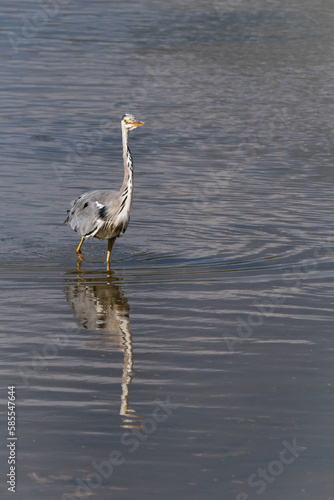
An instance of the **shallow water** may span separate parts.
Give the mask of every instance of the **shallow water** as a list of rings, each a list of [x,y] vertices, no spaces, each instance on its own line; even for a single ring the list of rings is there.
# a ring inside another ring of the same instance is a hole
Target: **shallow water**
[[[6,402],[8,385],[17,385],[17,499],[31,500],[85,498],[126,500],[179,499],[287,500],[333,499],[333,321],[334,229],[332,213],[334,189],[333,160],[333,9],[330,2],[240,0],[220,2],[176,0],[167,4],[150,0],[140,2],[68,1],[33,31],[28,22],[41,18],[41,3],[5,0],[0,8],[2,105],[0,124],[2,133],[0,270],[1,292],[1,458],[2,497],[7,498]],[[135,165],[135,193],[128,233],[113,246],[111,272],[105,267],[106,243],[95,240],[83,246],[85,261],[78,267],[74,253],[79,237],[63,224],[69,201],[86,190],[120,186],[122,180],[120,118],[124,112],[132,112],[147,124],[130,135]]]

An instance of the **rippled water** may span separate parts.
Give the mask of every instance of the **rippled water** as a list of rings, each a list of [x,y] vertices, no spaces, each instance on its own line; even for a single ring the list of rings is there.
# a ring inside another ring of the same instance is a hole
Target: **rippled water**
[[[333,285],[334,229],[332,213],[334,189],[333,160],[333,8],[331,2],[261,0],[144,2],[63,1],[58,10],[42,9],[41,3],[3,0],[0,10],[1,83],[1,198],[2,228],[0,238],[1,324],[1,484],[2,498],[12,498],[7,490],[6,407],[7,385],[17,385],[17,499],[97,498],[102,500],[211,499],[329,500],[333,498]],[[63,224],[69,201],[86,190],[120,186],[122,179],[120,118],[124,112],[132,112],[147,124],[130,135],[135,165],[135,193],[130,225],[125,236],[114,244],[111,271],[105,268],[106,243],[95,240],[82,247],[86,261],[78,267],[75,252],[79,237]]]

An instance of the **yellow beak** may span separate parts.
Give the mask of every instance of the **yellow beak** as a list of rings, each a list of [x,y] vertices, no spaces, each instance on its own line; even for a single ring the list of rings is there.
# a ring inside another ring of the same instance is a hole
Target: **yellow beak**
[[[137,126],[142,126],[146,123],[140,121],[136,121],[138,122],[133,123],[133,125],[139,127]]]

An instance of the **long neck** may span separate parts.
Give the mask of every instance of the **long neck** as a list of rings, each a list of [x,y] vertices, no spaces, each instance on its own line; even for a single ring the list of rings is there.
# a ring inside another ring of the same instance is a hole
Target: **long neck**
[[[123,152],[124,174],[124,178],[123,183],[121,189],[121,195],[126,195],[128,201],[131,205],[132,198],[133,184],[133,161],[131,153],[129,147],[128,148],[129,132],[122,122],[122,134]]]

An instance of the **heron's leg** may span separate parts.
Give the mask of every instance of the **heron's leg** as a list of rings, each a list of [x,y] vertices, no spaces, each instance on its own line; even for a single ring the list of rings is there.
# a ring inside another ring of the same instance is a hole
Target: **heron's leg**
[[[109,266],[110,261],[110,257],[113,245],[116,239],[117,238],[110,238],[112,239],[108,239],[108,249],[106,262],[108,265]]]
[[[82,261],[84,260],[81,252],[81,247],[85,239],[86,238],[82,237],[80,242],[76,250],[76,253],[79,259]]]

